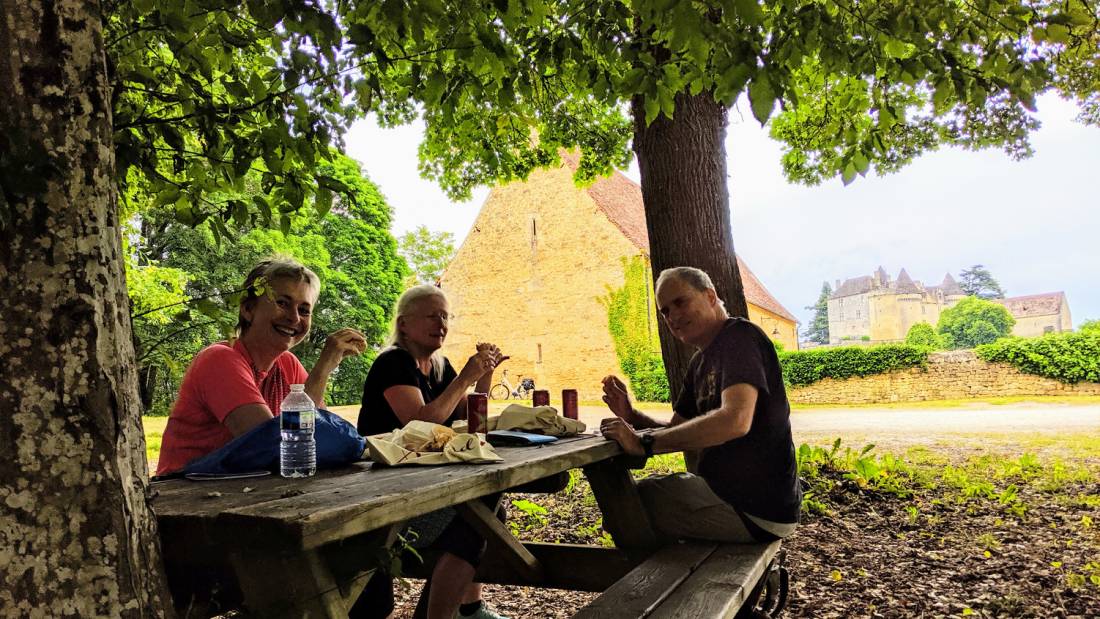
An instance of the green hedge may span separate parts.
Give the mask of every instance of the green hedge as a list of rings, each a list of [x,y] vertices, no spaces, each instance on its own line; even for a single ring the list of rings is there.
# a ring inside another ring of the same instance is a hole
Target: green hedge
[[[630,386],[637,400],[648,402],[670,402],[670,389],[662,357],[660,351],[638,360],[633,364],[621,363],[622,367],[630,382]]]
[[[786,352],[779,354],[785,382],[792,386],[805,386],[826,378],[843,379],[878,374],[913,367],[927,367],[928,348],[903,344],[887,344],[870,347],[846,347]]]
[[[978,357],[988,362],[999,362],[1011,364],[1023,372],[1055,379],[1067,383],[1090,382],[1100,382],[1100,330],[1089,329],[1076,333],[1049,334],[1036,338],[1007,338],[977,347],[975,351]]]

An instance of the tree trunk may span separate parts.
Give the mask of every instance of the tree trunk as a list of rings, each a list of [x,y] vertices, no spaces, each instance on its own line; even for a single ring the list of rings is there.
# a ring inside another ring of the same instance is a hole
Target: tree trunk
[[[147,467],[138,400],[136,365],[122,267],[109,96],[99,2],[88,0],[5,0],[0,6],[0,81],[7,93],[0,104],[0,312],[0,354],[6,379],[0,382],[0,580],[0,609],[11,616],[139,617],[172,614],[164,577],[155,520],[147,502]]]
[[[634,135],[633,147],[638,158],[654,277],[666,268],[680,266],[696,267],[708,272],[732,316],[747,316],[747,307],[735,258],[728,199],[725,145],[727,109],[715,101],[711,93],[704,92],[694,96],[682,93],[676,97],[675,116],[673,120],[661,115],[648,127],[645,123],[644,101],[640,97],[633,99]],[[664,362],[674,401],[680,392],[683,375],[694,349],[674,338],[662,321],[659,331]]]

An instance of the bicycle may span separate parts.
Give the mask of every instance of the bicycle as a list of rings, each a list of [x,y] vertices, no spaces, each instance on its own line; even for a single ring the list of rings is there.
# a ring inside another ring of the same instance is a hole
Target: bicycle
[[[511,397],[517,399],[524,399],[529,397],[531,393],[535,388],[535,384],[533,378],[524,378],[522,374],[519,377],[520,381],[518,386],[513,387],[507,376],[507,370],[502,370],[501,381],[491,387],[489,394],[490,398],[496,400],[505,400]]]

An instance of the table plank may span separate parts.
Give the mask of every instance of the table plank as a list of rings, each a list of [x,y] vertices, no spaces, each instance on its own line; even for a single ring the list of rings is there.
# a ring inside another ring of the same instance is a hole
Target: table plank
[[[192,539],[212,535],[239,545],[281,543],[303,549],[314,548],[446,507],[500,491],[553,474],[605,460],[622,452],[616,443],[594,436],[579,436],[540,447],[496,448],[506,461],[492,464],[425,467],[376,468],[360,463],[338,470],[322,472],[307,480],[286,480],[276,477],[210,482],[171,481],[158,484],[158,496],[151,502],[158,519],[178,535]],[[221,496],[206,496],[215,491]]]

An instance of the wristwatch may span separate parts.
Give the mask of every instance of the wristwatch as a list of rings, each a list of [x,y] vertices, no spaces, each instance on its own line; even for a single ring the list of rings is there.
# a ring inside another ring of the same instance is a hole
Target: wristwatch
[[[646,457],[651,457],[655,454],[653,452],[655,437],[652,433],[642,433],[639,440],[644,451]]]

